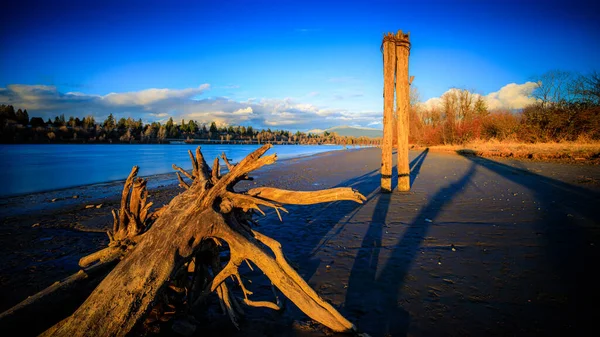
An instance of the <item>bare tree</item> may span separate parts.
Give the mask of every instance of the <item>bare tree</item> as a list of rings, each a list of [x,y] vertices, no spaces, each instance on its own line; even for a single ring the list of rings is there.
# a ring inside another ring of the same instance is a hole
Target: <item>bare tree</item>
[[[544,108],[550,104],[557,104],[567,102],[572,100],[574,95],[570,82],[573,80],[573,74],[569,72],[557,70],[552,70],[534,78],[537,86],[531,95],[541,101],[542,108]]]
[[[410,106],[412,107],[416,107],[419,102],[420,104],[420,93],[418,89],[415,85],[411,85],[410,88]]]
[[[600,105],[600,75],[596,70],[587,75],[580,75],[570,83],[570,91],[574,93],[579,101],[596,105]]]

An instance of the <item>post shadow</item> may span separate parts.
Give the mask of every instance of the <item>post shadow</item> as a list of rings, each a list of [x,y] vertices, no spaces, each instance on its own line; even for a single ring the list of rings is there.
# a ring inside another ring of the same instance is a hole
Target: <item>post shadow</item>
[[[597,284],[597,279],[591,276],[591,271],[597,269],[600,257],[600,214],[599,210],[600,202],[600,193],[550,178],[519,168],[514,167],[495,161],[476,156],[461,154],[476,165],[482,166],[491,171],[531,191],[540,208],[540,218],[534,225],[536,231],[541,234],[546,257],[559,278],[563,290],[568,296],[563,306],[561,320],[568,320],[573,329],[568,333],[571,334],[578,329],[582,332],[586,331],[586,325],[593,328],[596,318],[593,314],[598,311],[590,308],[596,307],[600,294]],[[582,220],[589,219],[594,225],[588,226]]]
[[[418,214],[394,247],[386,264],[381,270],[378,277],[376,277],[378,259],[381,246],[383,227],[392,196],[382,195],[377,199],[372,221],[362,243],[356,259],[351,271],[343,311],[353,321],[357,322],[359,328],[373,336],[405,336],[408,330],[410,322],[409,314],[398,305],[398,295],[412,264],[429,229],[430,223],[424,219],[434,220],[438,216],[444,205],[448,203],[461,192],[463,188],[471,179],[476,170],[476,165],[472,164],[466,173],[460,180],[441,189],[431,198],[429,203]],[[369,308],[364,302],[365,297],[372,301],[375,297],[378,304],[378,308]],[[424,150],[424,155],[417,158],[412,162],[421,163],[426,154]]]
[[[346,223],[352,220],[353,216],[363,205],[352,203],[342,203],[336,202],[331,204],[316,205],[313,207],[318,207],[311,213],[317,215],[317,222],[320,214],[331,214],[327,217],[337,214],[338,218],[328,219],[332,226],[329,227],[323,226],[318,229],[320,234],[314,236],[318,238],[313,247],[309,257],[313,257],[316,252],[324,245],[328,242],[327,233],[329,237],[334,237],[342,231]],[[389,193],[380,193],[380,170],[374,170],[355,178],[347,180],[333,187],[351,187],[357,190],[367,197],[365,204],[381,196]],[[411,180],[416,178],[421,167],[429,150],[427,148],[410,162],[411,172]],[[320,262],[313,260],[310,264],[313,268],[302,276],[309,280],[313,275]],[[380,219],[384,222],[388,210],[380,208],[377,213],[375,220]],[[397,186],[397,167],[394,166],[392,172],[392,186]],[[331,233],[330,232],[333,226],[343,223],[335,232]],[[334,209],[337,211],[328,213],[327,209]],[[346,207],[344,211],[340,211],[339,207]],[[389,196],[383,199],[390,200]]]
[[[311,205],[308,211],[306,206],[287,206],[290,215],[301,214],[308,219],[311,219],[310,235],[305,238],[279,236],[268,233],[280,242],[287,258],[291,261],[296,261],[299,274],[306,280],[310,280],[323,262],[315,256],[329,240],[336,237],[344,228],[346,224],[352,221],[353,217],[364,205],[350,202],[334,202],[332,203]],[[384,221],[388,210],[389,201],[393,194],[380,193],[380,169],[375,169],[359,176],[342,182],[332,187],[351,187],[357,190],[367,197],[366,203],[381,199],[377,204],[374,214],[374,222],[369,228],[368,237],[375,238],[380,246]],[[415,178],[429,150],[425,150],[410,162],[411,172],[415,171]],[[296,317],[303,314],[293,306],[286,309],[286,315]],[[276,226],[280,226],[276,215],[270,217]],[[394,167],[392,184],[397,180],[396,167]],[[371,261],[376,264],[378,255],[373,255]],[[377,265],[373,265],[374,271]],[[274,215],[273,211],[268,214]],[[264,225],[268,225],[265,220]]]
[[[427,148],[419,154],[410,164],[410,187],[412,188],[417,177],[420,172],[421,167],[429,151],[429,148]]]

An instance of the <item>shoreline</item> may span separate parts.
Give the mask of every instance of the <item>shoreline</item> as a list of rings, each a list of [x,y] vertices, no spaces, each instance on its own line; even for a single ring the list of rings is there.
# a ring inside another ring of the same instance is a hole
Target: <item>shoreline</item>
[[[126,147],[87,147],[52,145],[48,148],[31,145],[24,145],[15,147],[0,147],[5,163],[0,171],[6,180],[0,187],[0,198],[11,197],[41,192],[52,192],[75,187],[123,181],[134,165],[140,166],[140,176],[146,177],[174,172],[170,164],[182,165],[185,170],[191,168],[187,150],[194,151],[197,146],[172,147],[161,145],[153,147],[138,146]],[[270,152],[278,154],[280,160],[308,156],[323,152],[343,150],[343,146],[283,146],[275,145]],[[226,151],[230,160],[240,160],[259,146],[254,145],[242,145],[238,146],[222,145],[204,145],[203,151],[212,164],[212,160]]]
[[[423,151],[427,149],[434,152],[464,156],[470,156],[498,160],[515,160],[532,163],[545,163],[587,165],[596,165],[600,164],[600,151],[596,156],[598,158],[586,158],[585,160],[567,155],[563,156],[537,157],[533,157],[529,155],[516,155],[511,152],[506,153],[499,151],[484,151],[470,148],[477,146],[447,145],[425,146],[413,144],[409,144],[409,151]],[[45,190],[25,193],[0,196],[0,207],[5,199],[17,198],[51,193],[68,194],[70,193],[61,193],[65,191],[105,186],[109,186],[115,184],[123,184],[126,179],[117,179],[113,180],[88,184],[68,186],[56,189]],[[296,157],[290,158],[278,159],[276,164],[283,164],[289,161],[302,158],[307,159],[331,152],[338,151],[354,151],[371,148],[381,148],[378,146],[348,146],[347,148],[338,150],[328,151],[312,154],[302,154]],[[148,180],[149,183],[156,179],[167,184],[177,184],[177,180],[175,176],[175,170],[170,172],[138,176]],[[393,153],[396,157],[396,148],[394,148]],[[151,145],[168,145],[166,144],[148,144]],[[30,144],[13,144],[16,145],[32,145]],[[100,145],[115,145],[113,144],[97,144]],[[138,144],[123,144],[126,145],[140,145]],[[227,167],[222,164],[222,169]],[[234,144],[237,145],[248,145],[246,144]],[[157,186],[148,186],[151,188]],[[175,145],[183,145],[181,144],[172,144]],[[521,146],[524,144],[516,144]]]
[[[83,209],[88,205],[105,206],[120,202],[120,197],[125,179],[120,179],[112,181],[67,187],[55,190],[50,190],[0,197],[0,218],[8,219],[25,215],[34,212],[45,213],[64,210],[73,211]],[[555,160],[542,160],[501,156],[488,156],[470,152],[419,146],[412,145],[409,150],[411,154],[428,150],[443,155],[482,158],[506,164],[533,173],[575,184],[582,184],[591,188],[600,188],[600,174],[589,174],[585,167],[593,168],[598,163],[590,162]],[[179,189],[174,169],[172,172],[139,176],[147,180],[149,194],[172,192]],[[275,167],[283,169],[283,166],[296,162],[315,159],[335,153],[342,153],[372,149],[381,150],[377,147],[356,147],[313,154],[301,155],[297,157],[280,159],[273,165],[265,167],[260,172],[255,172],[254,176]],[[574,174],[560,170],[555,171],[554,166],[567,165],[574,168],[579,167]],[[393,154],[394,167],[397,159],[395,148]],[[227,169],[223,164],[221,169]]]
[[[362,205],[349,202],[289,207],[281,223],[273,210],[257,218],[257,230],[279,241],[288,260],[317,292],[363,331],[375,337],[390,334],[426,336],[443,334],[484,335],[541,335],[583,327],[591,314],[584,309],[593,296],[593,281],[576,277],[591,269],[600,256],[600,217],[595,210],[600,199],[600,167],[590,165],[570,165],[509,159],[494,160],[424,150],[410,152],[411,192],[379,194],[381,149],[367,148],[353,151],[333,151],[305,157],[281,160],[252,174],[255,180],[239,183],[236,189],[263,186],[300,190],[312,190],[343,186],[356,188],[369,199]],[[0,312],[45,287],[78,270],[77,262],[80,257],[105,246],[108,240],[104,231],[112,225],[110,210],[119,207],[121,185],[114,183],[117,195],[102,200],[101,208],[85,208],[94,193],[54,203],[55,208],[25,211],[20,215],[3,219],[0,229]],[[215,321],[214,332],[227,336],[261,336],[279,330],[285,337],[300,332],[315,335],[321,333],[289,302],[282,313],[250,308],[239,332],[225,319]],[[149,200],[160,206],[182,190],[174,184],[149,189]],[[36,196],[21,196],[22,205],[32,207]],[[271,289],[258,278],[253,283],[254,290]]]
[[[125,179],[118,179],[110,181],[81,185],[76,185],[53,190],[47,190],[29,193],[3,196],[0,197],[0,218],[8,218],[18,216],[34,211],[38,211],[45,212],[53,209],[68,208],[76,208],[83,203],[93,204],[98,202],[107,198],[112,201],[116,198],[120,198]],[[170,172],[166,173],[153,174],[139,177],[147,180],[149,194],[157,190],[163,190],[178,189],[178,182],[174,169]],[[313,154],[300,155],[290,158],[278,159],[274,165],[279,166],[302,160],[309,160],[312,158],[317,158],[337,152],[346,152],[357,151],[370,148],[371,147],[357,147],[338,150],[327,151]],[[223,171],[226,171],[226,167],[223,163],[221,167]],[[269,166],[262,170],[269,170]],[[13,210],[19,207],[20,211]],[[27,208],[27,205],[34,207]],[[174,163],[179,165],[182,163]]]

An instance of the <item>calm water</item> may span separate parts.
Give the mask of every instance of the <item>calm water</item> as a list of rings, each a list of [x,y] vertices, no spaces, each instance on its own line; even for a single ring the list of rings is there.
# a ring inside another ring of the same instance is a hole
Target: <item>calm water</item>
[[[0,176],[2,180],[0,184],[0,196],[4,196],[37,192],[125,179],[135,164],[140,167],[139,176],[145,176],[173,172],[172,163],[189,170],[191,166],[187,150],[194,151],[197,145],[0,145]],[[202,153],[210,166],[214,158],[224,152],[235,164],[260,146],[257,145],[202,145]],[[267,154],[277,153],[279,159],[284,159],[310,155],[317,153],[342,149],[342,146],[275,145]]]

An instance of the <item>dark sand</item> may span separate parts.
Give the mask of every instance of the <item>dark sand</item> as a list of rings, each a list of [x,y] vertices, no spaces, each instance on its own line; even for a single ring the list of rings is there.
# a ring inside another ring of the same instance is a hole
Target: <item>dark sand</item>
[[[518,336],[580,334],[597,319],[598,281],[592,276],[600,263],[600,166],[488,159],[430,152],[411,152],[411,193],[379,194],[380,149],[372,148],[327,153],[311,157],[285,161],[256,172],[254,184],[300,190],[310,190],[350,185],[368,197],[364,205],[346,202],[321,205],[287,207],[291,214],[283,214],[283,224],[272,211],[260,218],[257,230],[280,241],[289,261],[318,293],[336,307],[362,331],[374,336],[509,335]],[[78,258],[107,245],[105,233],[92,232],[108,229],[112,222],[110,210],[118,206],[121,182],[0,200],[0,312],[58,280],[76,271]],[[321,335],[328,332],[309,319],[288,301],[283,312],[249,308],[239,333],[221,316],[207,318],[209,334],[233,336],[270,336]],[[177,192],[172,179],[163,176],[154,178],[150,198],[158,204],[166,203]],[[257,272],[247,274],[256,281],[248,285],[259,300],[272,297],[269,285]],[[102,208],[85,209],[86,205],[100,203]]]

